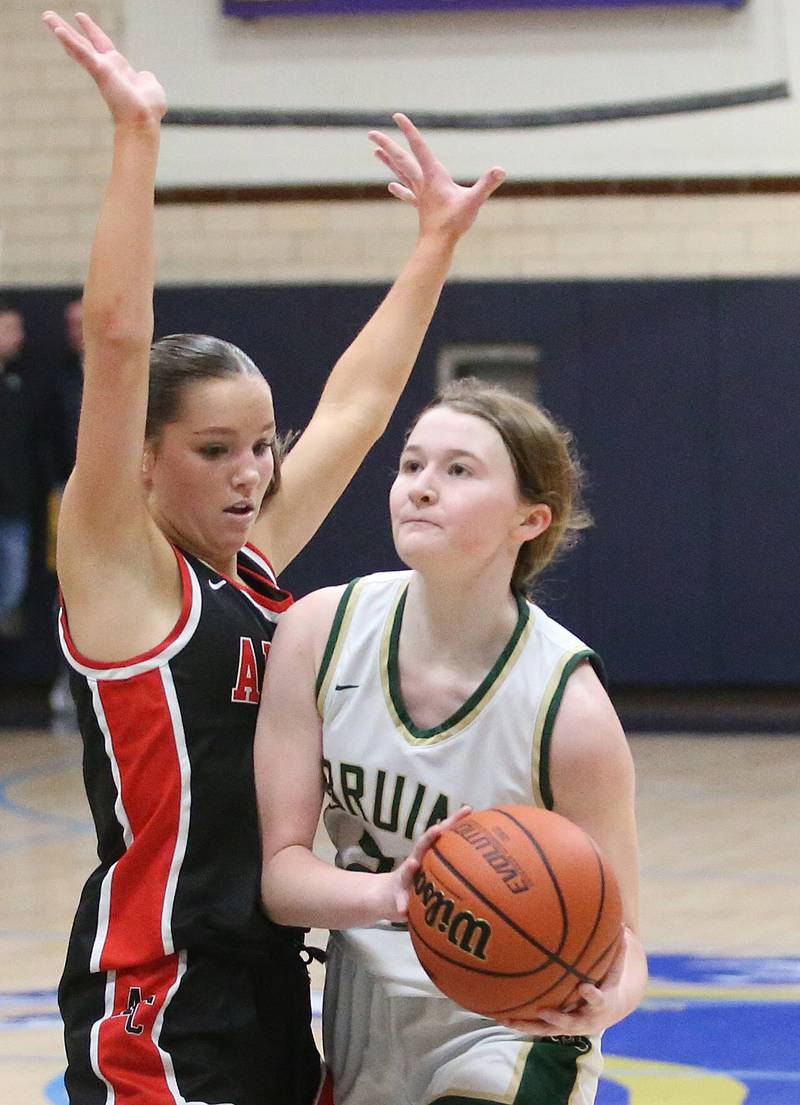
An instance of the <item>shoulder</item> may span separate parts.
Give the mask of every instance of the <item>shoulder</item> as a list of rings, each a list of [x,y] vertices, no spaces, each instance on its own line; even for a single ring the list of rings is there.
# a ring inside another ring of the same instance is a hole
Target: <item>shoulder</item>
[[[271,642],[265,677],[265,694],[271,697],[272,709],[276,709],[276,702],[296,702],[313,694],[317,673],[339,602],[345,588],[341,586],[325,588],[312,592],[298,600],[282,614]],[[282,689],[276,699],[276,687]]]
[[[321,662],[322,653],[333,629],[352,608],[366,595],[374,599],[379,591],[388,593],[395,592],[410,573],[402,572],[381,572],[357,578],[346,584],[326,587],[312,592],[295,601],[282,617],[275,639],[291,637],[295,642],[303,641],[312,645],[317,660]]]
[[[554,727],[551,754],[551,783],[557,809],[609,799],[613,796],[627,793],[633,786],[633,764],[623,728],[605,689],[588,661],[582,661],[567,679]]]
[[[341,601],[347,589],[347,585],[337,585],[316,590],[295,601],[282,615],[272,643],[272,650],[280,653],[291,651],[313,658],[315,668],[318,667]]]
[[[550,642],[553,646],[562,651],[592,651],[579,637],[545,612],[543,608],[528,600],[528,607],[535,631],[540,637]]]
[[[397,592],[410,575],[410,572],[397,571],[374,573],[355,578],[346,584],[326,587],[310,593],[296,601],[292,608],[292,617],[311,622],[326,621],[328,630],[337,614],[345,607],[351,607],[365,596],[373,599],[380,593],[392,594]]]
[[[288,629],[298,631],[302,628],[308,630],[318,627],[330,626],[340,601],[346,590],[346,585],[335,585],[315,590],[300,598],[296,599],[283,615],[279,624],[280,631],[285,634]]]
[[[284,616],[281,623],[312,625],[332,619],[339,604],[347,589],[348,585],[342,584],[323,588],[313,591],[295,601]]]
[[[619,728],[621,731],[621,725],[607,693],[595,671],[587,659],[582,659],[567,680],[559,713],[559,720],[562,728],[579,733],[587,733],[594,726]]]

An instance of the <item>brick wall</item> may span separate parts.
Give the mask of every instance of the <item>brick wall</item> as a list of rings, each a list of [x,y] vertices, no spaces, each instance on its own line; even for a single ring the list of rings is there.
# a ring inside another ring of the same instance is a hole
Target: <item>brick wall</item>
[[[81,281],[109,157],[111,136],[105,121],[106,110],[86,76],[67,60],[39,21],[45,5],[35,0],[4,0],[0,29],[0,254],[0,283],[7,285],[71,284]],[[120,31],[121,0],[96,0],[90,9],[114,34]]]
[[[460,249],[454,276],[465,279],[571,278],[794,275],[800,272],[800,195],[754,195],[744,196],[554,199],[494,199]],[[0,32],[0,284],[8,286],[74,285],[83,280],[91,235],[110,157],[110,129],[105,108],[88,80],[49,39],[39,21],[42,4],[32,0],[4,0]],[[391,278],[413,241],[414,213],[388,198],[386,203],[363,202],[174,206],[158,209],[159,280],[163,283],[373,281]],[[94,0],[89,10],[115,35],[122,36],[122,0]]]

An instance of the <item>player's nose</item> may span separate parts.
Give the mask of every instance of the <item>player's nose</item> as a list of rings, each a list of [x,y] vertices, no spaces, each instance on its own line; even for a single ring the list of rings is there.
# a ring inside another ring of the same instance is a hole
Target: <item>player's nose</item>
[[[416,481],[409,490],[409,496],[412,502],[416,505],[429,505],[436,501],[437,493],[432,481],[424,476]]]
[[[233,483],[237,490],[251,490],[258,484],[260,476],[257,466],[251,462],[242,462],[235,470],[233,476]]]

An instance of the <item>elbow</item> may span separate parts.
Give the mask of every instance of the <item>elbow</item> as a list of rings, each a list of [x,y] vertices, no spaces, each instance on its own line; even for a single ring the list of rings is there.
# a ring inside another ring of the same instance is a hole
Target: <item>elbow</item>
[[[261,884],[261,902],[262,910],[269,920],[279,924],[282,923],[281,918],[276,914],[275,906],[266,877],[262,875]]]
[[[352,436],[362,442],[363,446],[368,450],[382,437],[390,422],[394,409],[394,404],[390,405],[386,402],[376,401],[362,401],[348,412]]]
[[[266,863],[261,878],[261,903],[263,911],[270,921],[280,925],[290,925],[294,923],[289,913],[282,905],[275,880]]]
[[[147,308],[137,309],[119,297],[109,302],[93,302],[87,297],[84,328],[87,347],[92,347],[106,357],[117,359],[149,348],[152,342],[154,323],[152,305],[148,303]]]
[[[400,394],[393,391],[381,391],[363,401],[357,414],[361,421],[364,434],[371,436],[374,443],[380,438],[388,427],[394,413]]]
[[[380,438],[387,428],[394,412],[399,394],[363,390],[357,395],[335,398],[323,394],[315,413],[331,426],[338,437],[359,442],[362,447],[371,448]]]

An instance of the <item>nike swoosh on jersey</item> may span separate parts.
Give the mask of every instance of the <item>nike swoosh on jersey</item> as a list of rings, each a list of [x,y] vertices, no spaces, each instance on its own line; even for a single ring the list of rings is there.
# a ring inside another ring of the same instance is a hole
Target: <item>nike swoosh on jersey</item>
[[[222,588],[227,582],[227,580],[224,579],[216,581],[209,581],[209,587],[213,590],[218,590]]]
[[[335,691],[343,690],[348,689],[354,689],[358,687],[358,684],[336,684],[334,688]]]

